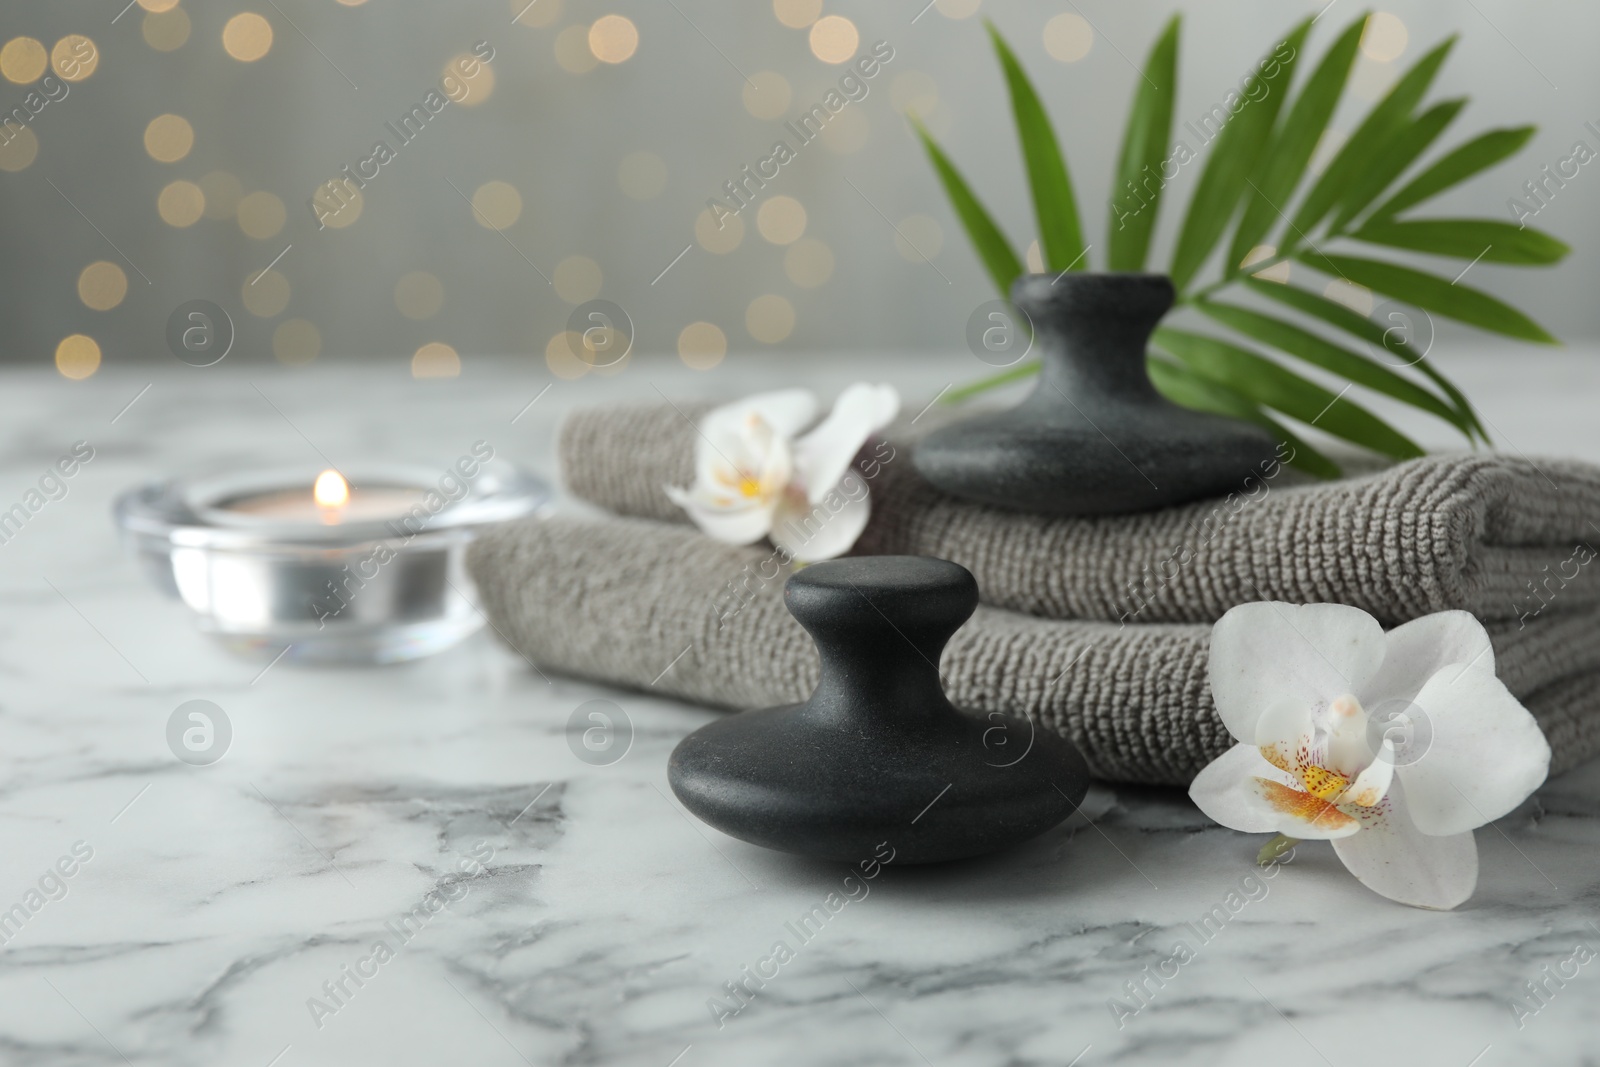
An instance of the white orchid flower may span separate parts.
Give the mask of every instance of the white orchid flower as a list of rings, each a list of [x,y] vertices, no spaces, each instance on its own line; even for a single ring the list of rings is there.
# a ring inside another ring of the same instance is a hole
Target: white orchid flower
[[[816,416],[816,398],[806,389],[790,389],[760,394],[713,410],[700,421],[695,483],[687,489],[665,486],[666,493],[708,536],[732,544],[749,544],[766,537],[789,557],[805,563],[834,558],[850,550],[865,528],[871,510],[866,482],[851,464],[866,441],[890,423],[900,409],[897,391],[887,384],[856,383],[843,391],[829,416],[802,436],[797,436]]]
[[[1364,885],[1387,898],[1418,907],[1450,910],[1470,897],[1476,885],[1478,865],[1473,829],[1509,813],[1545,781],[1551,750],[1536,721],[1496,677],[1491,646],[1483,626],[1467,611],[1448,611],[1416,619],[1385,634],[1375,619],[1357,608],[1332,604],[1251,603],[1230,609],[1213,628],[1209,665],[1210,687],[1222,720],[1238,744],[1201,771],[1189,794],[1207,816],[1235,830],[1331,841],[1342,862]]]

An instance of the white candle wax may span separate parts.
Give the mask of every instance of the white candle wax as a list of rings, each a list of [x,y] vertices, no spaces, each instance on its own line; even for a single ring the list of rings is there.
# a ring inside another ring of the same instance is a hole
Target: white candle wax
[[[423,501],[426,492],[422,488],[388,485],[350,487],[337,472],[325,471],[317,480],[314,488],[272,490],[224,501],[218,507],[235,514],[279,522],[333,525],[348,521],[368,521],[400,518]]]

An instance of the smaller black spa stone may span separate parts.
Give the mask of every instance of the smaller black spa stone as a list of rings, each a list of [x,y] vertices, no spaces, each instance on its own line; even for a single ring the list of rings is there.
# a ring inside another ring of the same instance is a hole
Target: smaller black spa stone
[[[894,849],[895,864],[956,860],[1005,848],[1044,832],[1072,814],[1085,795],[1089,778],[1083,758],[1069,741],[1018,716],[966,714],[952,706],[942,690],[937,665],[945,643],[973,612],[979,600],[975,578],[962,566],[930,557],[880,556],[829,561],[807,567],[787,580],[785,605],[811,635],[821,656],[820,682],[806,703],[743,713],[709,724],[685,738],[671,754],[667,776],[676,795],[694,815],[733,837],[778,850],[851,863],[872,858],[884,841]]]
[[[1032,392],[1015,408],[963,420],[933,432],[913,448],[913,465],[928,482],[946,493],[994,506],[1032,512],[1078,515],[1136,512],[1227,493],[1275,462],[1278,447],[1272,435],[1256,424],[1178,406],[1157,391],[1145,366],[1152,331],[1173,304],[1174,292],[1168,277],[1150,274],[1073,272],[1064,275],[1023,275],[1012,286],[1012,303],[1031,320],[1041,372]]]

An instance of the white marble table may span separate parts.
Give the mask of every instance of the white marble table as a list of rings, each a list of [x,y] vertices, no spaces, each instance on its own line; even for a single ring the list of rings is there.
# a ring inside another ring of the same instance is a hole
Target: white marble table
[[[1600,950],[1600,766],[1549,783],[1526,807],[1478,834],[1484,867],[1476,898],[1452,915],[1414,911],[1378,899],[1345,875],[1326,847],[1308,846],[1270,882],[1249,883],[1257,840],[1209,825],[1181,794],[1097,786],[1081,817],[1012,854],[938,869],[889,868],[802,945],[785,927],[841,887],[845,873],[742,845],[690,820],[666,790],[669,749],[713,713],[679,703],[536,675],[482,634],[436,659],[385,669],[299,669],[237,660],[194,631],[184,610],[149,590],[113,538],[108,504],[127,485],[194,466],[307,458],[313,445],[339,462],[399,453],[448,461],[477,438],[548,472],[552,426],[563,408],[600,398],[808,382],[828,391],[860,373],[862,362],[782,357],[695,375],[672,362],[639,360],[618,377],[558,383],[513,424],[510,419],[550,381],[537,361],[469,359],[459,381],[412,382],[403,364],[290,371],[237,358],[214,368],[107,369],[83,384],[16,369],[0,375],[0,508],[7,507],[76,439],[91,441],[96,458],[0,552],[0,910],[23,904],[24,918],[0,951],[0,1061],[9,1064],[604,1064],[693,1067],[715,1064],[1194,1064],[1475,1065],[1590,1063],[1600,1042],[1600,963],[1582,966],[1519,1031],[1511,1004],[1584,945]],[[1600,458],[1600,355],[1465,354],[1451,365],[1509,448]],[[635,724],[633,749],[611,767],[581,763],[564,741],[572,709],[594,696],[617,701]],[[168,752],[163,727],[177,704],[199,697],[226,709],[235,737],[220,763],[190,768]],[[879,361],[913,404],[974,373],[970,358]],[[708,1004],[783,939],[796,956],[719,1027]],[[1109,1006],[1182,938],[1196,955],[1119,1025]],[[1188,928],[1241,885],[1262,887],[1207,944]],[[404,940],[393,929],[421,905]]]

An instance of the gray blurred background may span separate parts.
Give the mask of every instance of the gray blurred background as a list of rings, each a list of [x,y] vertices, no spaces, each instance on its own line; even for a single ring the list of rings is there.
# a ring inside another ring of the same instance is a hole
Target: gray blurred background
[[[19,108],[0,149],[0,359],[86,376],[100,366],[169,359],[165,324],[179,304],[205,298],[226,309],[238,332],[230,362],[382,361],[420,376],[471,373],[474,356],[516,352],[564,377],[584,373],[563,342],[572,309],[597,296],[625,308],[637,330],[633,358],[678,358],[703,367],[753,351],[960,350],[968,313],[993,294],[903,117],[914,107],[964,170],[1020,251],[1035,235],[1002,82],[980,20],[994,19],[1040,87],[1066,149],[1090,240],[1103,244],[1110,173],[1144,53],[1172,11],[1185,10],[1177,119],[1195,118],[1223,97],[1292,23],[1323,3],[1037,3],[1018,0],[723,0],[412,0],[58,0],[8,3],[0,11],[0,113]],[[1516,0],[1386,0],[1386,31],[1368,44],[1335,127],[1347,132],[1403,67],[1448,33],[1462,37],[1431,98],[1468,94],[1473,101],[1443,141],[1449,146],[1490,127],[1536,122],[1541,132],[1521,154],[1438,201],[1429,213],[1511,218],[1506,201],[1581,140],[1600,150],[1600,73],[1592,55],[1600,20],[1594,5]],[[1549,200],[1535,223],[1574,245],[1574,255],[1553,270],[1475,266],[1472,282],[1518,305],[1570,343],[1600,334],[1591,278],[1599,249],[1600,163],[1591,163]],[[734,228],[695,227],[709,197],[788,134],[783,125],[821,101],[849,68],[824,61],[868,52],[882,40],[894,56],[763,191]],[[310,200],[321,185],[369,157],[380,138],[395,151],[353,203],[321,230]],[[1170,188],[1153,260],[1161,265],[1200,168],[1187,167]],[[406,144],[390,128],[432,91],[452,98]],[[1314,57],[1361,8],[1335,0],[1311,37]],[[493,56],[468,77],[455,65],[481,41]]]

